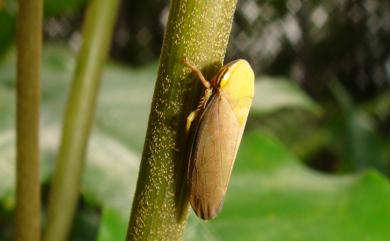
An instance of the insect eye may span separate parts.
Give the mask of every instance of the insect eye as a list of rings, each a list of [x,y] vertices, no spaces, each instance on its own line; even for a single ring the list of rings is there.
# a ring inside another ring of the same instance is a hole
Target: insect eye
[[[230,74],[226,73],[227,74],[223,75],[219,82],[219,87],[222,87],[226,85],[229,80],[230,76]]]

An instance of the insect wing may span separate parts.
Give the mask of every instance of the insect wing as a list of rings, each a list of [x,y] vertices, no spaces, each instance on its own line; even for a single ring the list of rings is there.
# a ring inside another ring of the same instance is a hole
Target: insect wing
[[[200,119],[195,136],[190,156],[190,163],[188,172],[188,176],[190,192],[190,202],[193,209],[200,218],[207,219],[212,219],[218,214],[222,207],[224,198],[229,181],[231,173],[243,132],[244,125],[240,125],[235,114],[232,109],[231,105],[227,99],[217,93],[213,96]]]

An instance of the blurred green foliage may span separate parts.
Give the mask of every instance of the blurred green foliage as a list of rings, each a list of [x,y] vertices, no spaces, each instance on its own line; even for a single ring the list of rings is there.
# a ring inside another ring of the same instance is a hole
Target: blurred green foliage
[[[356,240],[363,235],[368,240],[386,240],[390,235],[386,227],[390,222],[389,203],[390,187],[387,178],[375,171],[362,172],[347,175],[321,174],[308,168],[294,156],[295,148],[307,140],[298,133],[308,127],[312,136],[324,130],[333,131],[321,125],[325,111],[320,105],[312,100],[294,84],[285,79],[265,77],[256,82],[256,95],[246,133],[236,163],[224,210],[218,218],[206,224],[191,214],[185,240],[344,240]],[[82,199],[79,213],[75,221],[71,240],[122,240],[125,234],[138,171],[138,167],[157,67],[153,65],[142,69],[134,69],[109,63],[104,72],[102,90],[100,95],[95,127],[89,147],[87,165],[82,186]],[[50,45],[45,47],[43,58],[42,103],[42,182],[48,184],[58,143],[62,114],[74,63],[74,55],[60,45]],[[0,224],[11,214],[14,207],[14,110],[14,68],[15,56],[12,50],[0,65],[0,147],[1,169],[0,197],[1,209]],[[360,127],[359,121],[348,128],[363,133],[363,138],[358,134],[344,137],[352,142],[338,145],[339,151],[332,154],[343,160],[343,153],[355,156],[350,150],[358,143],[357,149],[371,139],[364,138],[367,128]],[[371,154],[385,147],[373,143],[364,147],[365,163],[377,163],[377,156]],[[316,150],[333,146],[333,135],[316,144]],[[0,237],[4,240],[12,240],[12,233],[4,231],[10,224],[0,226]],[[301,117],[301,122],[310,121],[312,126],[305,126],[295,122],[297,115]],[[284,132],[300,138],[293,139],[285,137]],[[342,125],[350,123],[342,118]],[[306,153],[305,158],[309,159],[313,156]],[[369,131],[370,135],[375,136],[375,132]],[[289,141],[296,145],[288,146]],[[290,127],[298,131],[289,131]],[[266,121],[272,117],[274,121]]]
[[[14,40],[15,28],[16,22],[15,11],[10,7],[5,7],[9,5],[2,5],[4,6],[0,6],[0,58],[12,44]]]
[[[271,241],[275,240],[296,241],[312,241],[385,240],[390,237],[390,233],[386,227],[390,220],[389,204],[386,197],[390,195],[389,183],[386,178],[374,171],[354,175],[342,176],[335,176],[320,174],[306,168],[276,141],[268,136],[258,132],[254,132],[246,136],[241,147],[227,197],[225,201],[224,210],[218,218],[207,223],[202,222],[195,218],[190,219],[186,240],[223,240],[230,241],[258,240]]]
[[[204,223],[191,214],[185,240],[286,240],[308,241],[389,240],[390,236],[387,227],[390,223],[390,190],[388,178],[390,165],[390,44],[390,2],[377,0],[355,1],[351,0],[326,2],[293,0],[285,1],[262,1],[244,0],[239,2],[226,59],[247,58],[257,71],[256,96],[233,174],[224,209],[218,219]],[[159,54],[167,11],[167,1],[142,1],[123,2],[110,55],[115,59],[142,67],[136,68],[112,62],[105,68],[93,132],[87,157],[87,165],[81,190],[82,196],[71,239],[107,241],[124,239],[143,145],[157,67],[156,61]],[[74,66],[75,54],[68,49],[77,50],[80,27],[85,0],[60,1],[46,0],[45,5],[45,17],[44,30],[45,42],[42,71],[42,150],[41,173],[45,194],[49,182],[57,149],[64,106]],[[7,241],[13,238],[14,180],[15,62],[14,37],[16,1],[6,0],[0,12],[0,240]],[[61,44],[53,44],[54,40],[60,40]],[[46,193],[43,198],[46,206]]]
[[[72,12],[76,12],[78,11],[86,5],[87,1],[88,0],[45,0],[44,3],[44,14],[46,17],[55,16],[72,13]]]

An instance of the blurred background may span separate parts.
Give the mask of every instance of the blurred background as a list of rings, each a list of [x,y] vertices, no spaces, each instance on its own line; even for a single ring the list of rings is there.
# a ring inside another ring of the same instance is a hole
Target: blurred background
[[[390,2],[377,0],[333,0],[327,1],[307,0],[269,1],[239,0],[227,51],[226,62],[239,58],[248,59],[256,73],[256,96],[223,211],[216,220],[204,224],[191,214],[185,240],[331,240],[390,240],[390,208],[390,78]],[[116,24],[108,62],[104,71],[94,129],[90,143],[78,212],[73,227],[71,240],[124,240],[142,149],[164,31],[169,11],[169,2],[165,0],[145,0],[141,1],[123,1]],[[87,0],[44,0],[44,44],[42,64],[42,168],[43,202],[46,206],[49,183],[58,144],[63,112],[78,50],[82,41],[81,28]],[[13,240],[14,179],[15,56],[15,22],[17,7],[15,0],[0,1],[0,241]]]

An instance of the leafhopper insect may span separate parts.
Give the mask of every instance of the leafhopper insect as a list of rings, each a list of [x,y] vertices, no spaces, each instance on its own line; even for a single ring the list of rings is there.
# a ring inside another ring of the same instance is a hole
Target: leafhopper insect
[[[254,94],[254,74],[252,69],[247,61],[240,59],[229,63],[222,67],[211,81],[207,81],[197,67],[185,60],[183,61],[199,79],[205,88],[205,92],[196,110],[191,113],[187,118],[186,130],[191,139],[187,177],[189,192],[189,198],[192,208],[199,218],[206,220],[215,218],[221,210],[235,160],[241,140]]]

